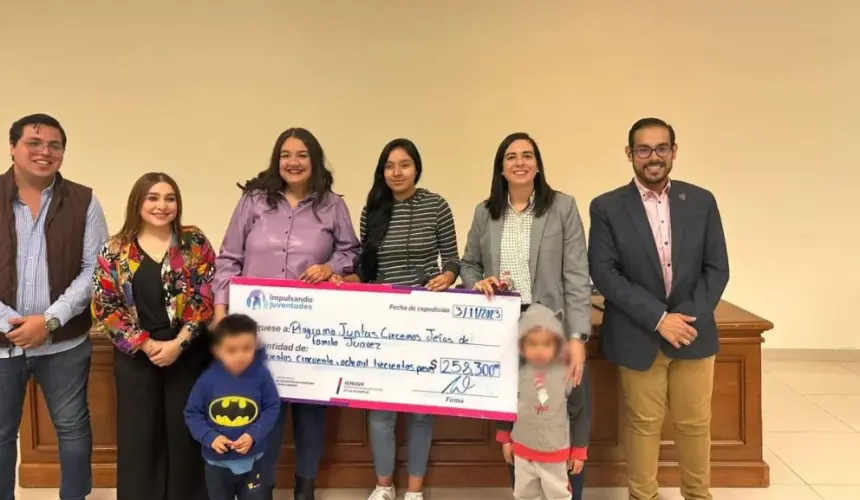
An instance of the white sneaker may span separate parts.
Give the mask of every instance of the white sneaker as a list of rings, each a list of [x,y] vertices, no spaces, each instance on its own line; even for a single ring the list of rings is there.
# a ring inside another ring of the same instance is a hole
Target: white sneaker
[[[370,495],[367,500],[395,500],[396,496],[396,490],[394,486],[385,487],[377,485],[374,490]]]
[[[404,498],[404,500],[424,500],[423,493],[419,492],[406,492]]]

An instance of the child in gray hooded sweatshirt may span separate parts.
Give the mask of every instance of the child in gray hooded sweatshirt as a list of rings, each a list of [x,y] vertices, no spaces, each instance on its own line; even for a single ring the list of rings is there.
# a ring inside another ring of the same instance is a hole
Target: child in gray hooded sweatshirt
[[[506,461],[515,466],[514,495],[515,500],[539,500],[543,497],[547,500],[571,500],[568,473],[579,474],[587,457],[587,447],[590,431],[590,417],[585,410],[585,392],[581,386],[575,387],[565,381],[566,367],[559,357],[565,350],[566,342],[561,321],[561,315],[540,304],[532,304],[521,317],[519,323],[519,338],[522,363],[519,373],[517,419],[515,423],[498,422],[497,441],[501,442]]]

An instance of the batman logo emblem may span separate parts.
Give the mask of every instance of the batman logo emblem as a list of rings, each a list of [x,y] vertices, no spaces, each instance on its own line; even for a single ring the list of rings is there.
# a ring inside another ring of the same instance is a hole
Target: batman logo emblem
[[[212,422],[224,427],[243,427],[255,421],[258,415],[259,411],[257,403],[250,399],[240,396],[225,396],[216,399],[211,402],[209,406],[209,415]]]

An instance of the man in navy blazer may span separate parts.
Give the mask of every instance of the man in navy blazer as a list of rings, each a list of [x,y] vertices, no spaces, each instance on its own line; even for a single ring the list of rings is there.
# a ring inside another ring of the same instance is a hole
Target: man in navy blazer
[[[605,356],[619,366],[628,419],[626,445],[629,497],[636,500],[658,500],[657,472],[662,423],[667,409],[674,425],[675,442],[682,480],[681,493],[685,499],[710,499],[710,427],[715,355],[720,348],[714,312],[729,279],[727,248],[719,211],[713,193],[694,185],[669,178],[678,149],[673,127],[658,118],[643,118],[631,126],[625,151],[636,175],[630,183],[593,199],[590,209],[589,264],[592,281],[606,299],[601,332],[601,349]]]

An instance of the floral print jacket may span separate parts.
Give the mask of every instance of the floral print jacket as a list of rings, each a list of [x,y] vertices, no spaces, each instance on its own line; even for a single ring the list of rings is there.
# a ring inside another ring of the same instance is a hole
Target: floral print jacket
[[[197,228],[185,227],[181,239],[175,235],[162,266],[162,275],[168,315],[173,326],[183,326],[193,338],[200,334],[213,315],[213,297],[211,283],[214,275],[215,253],[205,235]],[[143,254],[135,242],[123,243],[112,237],[104,246],[98,256],[93,282],[92,311],[95,323],[104,329],[118,349],[129,354],[134,353],[149,338],[149,333],[140,327],[132,291],[132,279],[143,258]]]

